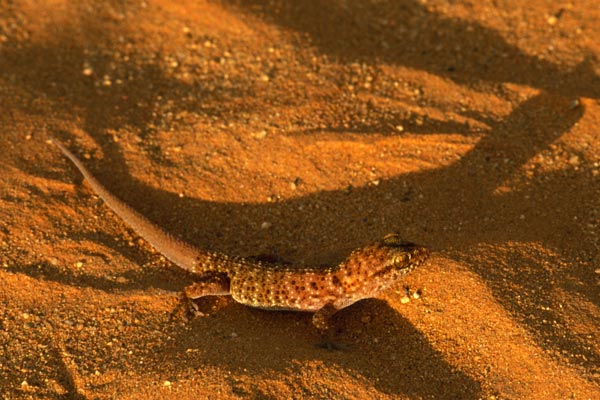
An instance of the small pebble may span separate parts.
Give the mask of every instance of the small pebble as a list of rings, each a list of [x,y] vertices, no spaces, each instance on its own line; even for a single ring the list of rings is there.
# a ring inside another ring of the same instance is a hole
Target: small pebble
[[[85,76],[91,76],[93,73],[93,69],[90,67],[84,67],[82,71],[82,74]]]
[[[296,178],[293,182],[290,183],[290,187],[292,190],[296,190],[301,181],[300,178]]]
[[[402,297],[400,301],[401,301],[402,304],[406,304],[410,302],[410,298],[407,296],[403,296],[405,297]]]
[[[569,162],[570,165],[575,166],[579,166],[580,164],[580,160],[578,156],[576,155],[574,155],[570,157],[568,162]]]
[[[252,135],[254,138],[261,139],[265,138],[267,136],[267,132],[266,130],[262,130],[260,131],[252,134]]]
[[[107,86],[107,87],[112,85],[112,81],[109,75],[104,75],[102,83],[103,86]]]
[[[266,221],[261,224],[261,229],[268,229],[273,225],[269,222],[266,222]]]
[[[569,106],[569,109],[572,110],[580,106],[581,103],[579,99],[576,99],[572,100]]]

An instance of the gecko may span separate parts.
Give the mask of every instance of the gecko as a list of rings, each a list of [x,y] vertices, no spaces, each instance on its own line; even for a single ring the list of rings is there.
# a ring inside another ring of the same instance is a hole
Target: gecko
[[[403,240],[398,233],[390,233],[380,240],[352,251],[345,260],[335,266],[294,266],[281,263],[267,262],[200,249],[175,237],[158,226],[121,200],[104,186],[69,149],[55,139],[50,139],[76,167],[94,191],[112,211],[161,254],[177,266],[199,277],[199,281],[185,288],[183,294],[191,300],[207,296],[230,296],[238,303],[262,309],[313,312],[312,323],[322,333],[329,329],[331,317],[338,311],[362,299],[375,297],[399,281],[405,275],[419,266],[428,258],[430,251],[427,247]]]

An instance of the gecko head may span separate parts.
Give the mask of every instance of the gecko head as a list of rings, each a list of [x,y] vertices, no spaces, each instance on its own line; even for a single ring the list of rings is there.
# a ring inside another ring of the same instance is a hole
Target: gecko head
[[[362,298],[371,297],[395,283],[398,279],[419,266],[427,259],[430,253],[428,248],[402,239],[397,233],[387,235],[379,241],[353,251],[341,266],[332,283],[342,286],[346,293],[351,296],[353,301]]]
[[[387,275],[388,273],[393,275],[406,274],[419,266],[429,257],[430,251],[427,247],[404,240],[396,233],[392,233],[387,235],[376,245],[377,251],[382,252],[385,256],[380,267],[374,271],[374,275]]]
[[[344,280],[347,286],[357,287],[360,282],[369,281],[373,280],[392,283],[400,277],[420,266],[428,257],[430,253],[428,248],[402,239],[397,233],[392,233],[387,235],[381,240],[370,245],[361,248],[354,251],[342,265]]]

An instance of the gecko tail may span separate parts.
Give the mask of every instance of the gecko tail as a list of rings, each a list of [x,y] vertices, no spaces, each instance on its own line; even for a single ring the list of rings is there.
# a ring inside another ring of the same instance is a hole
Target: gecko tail
[[[148,242],[158,251],[168,259],[183,269],[193,272],[198,258],[202,252],[189,244],[184,242],[165,231],[132,208],[113,194],[102,184],[97,179],[85,166],[81,160],[76,156],[65,146],[61,142],[54,138],[50,138],[50,142],[58,147],[61,151],[76,167],[88,182],[95,193],[99,195],[109,208],[131,227],[136,233]]]

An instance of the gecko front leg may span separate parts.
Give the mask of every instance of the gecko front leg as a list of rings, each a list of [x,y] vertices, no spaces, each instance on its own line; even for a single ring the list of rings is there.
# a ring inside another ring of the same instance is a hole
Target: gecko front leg
[[[346,345],[334,340],[333,336],[331,320],[334,314],[338,312],[341,308],[336,307],[333,303],[328,303],[313,314],[312,321],[313,324],[318,331],[321,337],[321,341],[317,346],[330,350],[347,350],[348,348]]]
[[[313,324],[321,334],[327,333],[331,327],[331,318],[339,309],[335,307],[333,303],[328,303],[313,314],[312,321]]]

